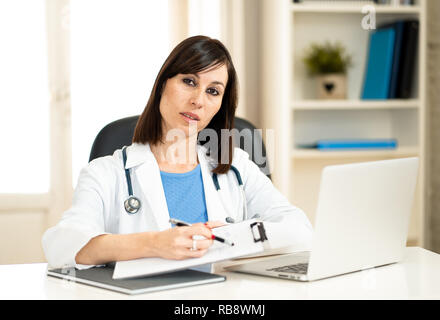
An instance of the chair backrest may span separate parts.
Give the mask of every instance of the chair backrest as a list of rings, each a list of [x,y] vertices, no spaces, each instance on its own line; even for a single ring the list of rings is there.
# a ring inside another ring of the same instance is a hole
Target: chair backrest
[[[96,158],[113,154],[115,150],[119,149],[126,145],[127,146],[132,144],[132,139],[139,116],[133,116],[120,119],[107,124],[98,134],[95,139],[90,152],[89,162]],[[234,135],[234,141],[235,145],[246,151],[250,156],[251,160],[259,166],[260,170],[270,178],[270,174],[269,165],[266,156],[266,149],[260,133],[249,121],[236,117],[234,121],[235,127],[238,131],[238,135]]]

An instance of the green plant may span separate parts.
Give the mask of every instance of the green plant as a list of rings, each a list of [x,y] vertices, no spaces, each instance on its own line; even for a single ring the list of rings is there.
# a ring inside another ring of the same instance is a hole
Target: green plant
[[[352,59],[351,55],[347,54],[345,47],[341,43],[337,42],[333,44],[329,42],[323,43],[325,44],[312,43],[305,53],[303,60],[307,68],[310,75],[337,73],[346,73],[348,68],[352,65]]]

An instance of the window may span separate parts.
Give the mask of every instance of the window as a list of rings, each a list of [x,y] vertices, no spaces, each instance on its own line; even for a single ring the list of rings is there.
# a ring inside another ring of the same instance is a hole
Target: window
[[[146,105],[157,74],[169,53],[168,12],[168,1],[120,0],[76,0],[70,2],[71,62],[72,141],[73,184],[76,185],[79,172],[87,163],[93,141],[100,129],[110,122],[121,118],[140,114]]]
[[[13,1],[0,1],[0,42],[2,46],[0,53],[0,130],[1,140],[0,193],[46,193],[49,189],[49,106],[47,52],[45,0],[15,0]]]

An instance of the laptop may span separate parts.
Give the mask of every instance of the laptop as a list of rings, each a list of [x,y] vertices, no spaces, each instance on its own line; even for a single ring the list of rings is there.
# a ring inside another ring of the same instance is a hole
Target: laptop
[[[294,253],[267,258],[255,262],[241,263],[225,267],[226,270],[301,281],[311,281],[390,264],[401,261],[405,250],[410,217],[415,192],[418,169],[418,157],[328,166],[323,168],[316,214],[314,236],[311,251]]]

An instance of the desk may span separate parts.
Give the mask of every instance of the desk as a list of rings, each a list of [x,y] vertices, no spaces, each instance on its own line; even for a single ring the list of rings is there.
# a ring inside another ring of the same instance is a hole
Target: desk
[[[223,271],[217,272],[226,275],[227,281],[220,283],[203,285],[131,296],[68,281],[46,276],[47,264],[43,263],[34,264],[0,265],[0,299],[150,299],[167,299],[176,300],[199,299],[207,300],[214,299],[228,299],[232,300],[241,299],[306,299],[440,299],[440,255],[418,247],[407,247],[405,253],[404,260],[399,263],[308,283],[299,282]]]

